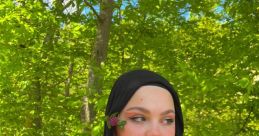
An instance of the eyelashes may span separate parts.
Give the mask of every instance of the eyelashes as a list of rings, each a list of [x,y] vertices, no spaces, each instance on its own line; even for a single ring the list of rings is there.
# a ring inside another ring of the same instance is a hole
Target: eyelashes
[[[162,123],[166,125],[170,125],[174,123],[176,121],[172,118],[167,118],[163,119]]]
[[[146,119],[142,116],[133,116],[135,117],[130,117],[129,119],[134,122],[139,123],[146,121]]]
[[[143,116],[132,116],[134,117],[129,117],[130,120],[135,123],[146,123],[144,122],[149,121]],[[175,121],[175,119],[170,117],[164,117],[166,118],[162,118],[160,122],[162,123],[160,124],[167,125],[172,125]]]

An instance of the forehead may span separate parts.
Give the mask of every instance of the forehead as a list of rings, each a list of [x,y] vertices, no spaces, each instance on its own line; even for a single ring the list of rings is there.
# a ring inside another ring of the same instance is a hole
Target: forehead
[[[130,107],[139,106],[144,107],[152,111],[155,110],[155,111],[162,110],[174,109],[174,105],[172,96],[169,92],[169,91],[161,87],[151,85],[148,85],[140,87],[132,97],[128,103],[125,108]]]

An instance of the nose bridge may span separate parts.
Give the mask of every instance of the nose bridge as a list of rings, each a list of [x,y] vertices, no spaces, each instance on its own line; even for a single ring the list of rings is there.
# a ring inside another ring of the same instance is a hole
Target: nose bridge
[[[152,121],[151,123],[150,121],[149,127],[147,131],[148,131],[147,134],[147,136],[161,136],[161,132],[160,128],[161,130],[160,126],[161,127],[158,121]]]

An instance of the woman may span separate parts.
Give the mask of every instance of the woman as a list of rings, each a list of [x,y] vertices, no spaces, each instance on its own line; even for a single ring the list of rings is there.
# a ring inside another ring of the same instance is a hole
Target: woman
[[[161,76],[153,72],[146,70],[135,70],[121,75],[115,83],[111,91],[106,108],[105,114],[107,118],[104,129],[104,136],[176,136],[182,136],[184,131],[183,126],[183,121],[181,109],[179,100],[177,94],[167,80]]]

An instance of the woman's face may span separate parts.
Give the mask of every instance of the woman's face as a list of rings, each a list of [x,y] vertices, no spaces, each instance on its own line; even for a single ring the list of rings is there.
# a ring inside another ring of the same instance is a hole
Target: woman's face
[[[116,128],[117,136],[175,136],[175,112],[174,105],[172,97],[169,92],[165,89],[157,86],[147,85],[149,86],[143,86],[137,90],[120,114],[119,119],[127,121],[126,125],[122,128]]]

